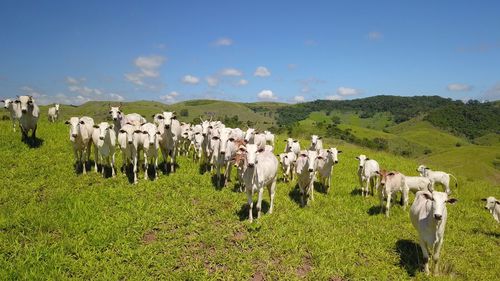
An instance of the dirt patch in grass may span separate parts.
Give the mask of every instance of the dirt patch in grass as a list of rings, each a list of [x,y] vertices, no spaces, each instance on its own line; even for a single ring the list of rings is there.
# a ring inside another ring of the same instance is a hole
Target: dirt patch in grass
[[[141,240],[143,244],[150,244],[156,241],[157,237],[156,235],[156,231],[152,230],[147,232],[143,235],[143,236]]]
[[[312,271],[313,266],[311,254],[309,253],[305,253],[307,254],[303,257],[301,266],[297,269],[297,273],[296,271],[298,277],[302,278],[306,277],[309,272]]]
[[[249,280],[254,281],[264,281],[265,279],[264,275],[263,273],[259,271],[259,272],[254,273],[251,279]]]

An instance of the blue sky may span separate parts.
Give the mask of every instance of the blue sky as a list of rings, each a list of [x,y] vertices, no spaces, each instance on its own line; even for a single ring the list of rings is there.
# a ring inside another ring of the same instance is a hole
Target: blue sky
[[[10,97],[21,94],[32,94],[42,103],[58,102],[79,104],[89,100],[156,100],[170,103],[184,100],[206,98],[240,101],[256,101],[267,100],[293,103],[318,99],[350,99],[382,94],[401,95],[437,95],[459,99],[500,100],[500,1],[136,1],[130,4],[123,1],[17,1],[0,2],[0,97]]]

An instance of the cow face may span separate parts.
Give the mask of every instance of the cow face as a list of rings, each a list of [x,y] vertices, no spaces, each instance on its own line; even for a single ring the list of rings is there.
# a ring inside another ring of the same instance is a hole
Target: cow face
[[[29,108],[33,106],[34,100],[32,97],[33,96],[19,96],[17,100],[15,102],[20,104],[20,106],[22,113],[26,113],[27,112]]]
[[[59,111],[60,104],[56,103],[55,106],[56,111]]]
[[[207,136],[210,128],[209,129],[210,125],[210,122],[208,120],[204,120],[203,122],[202,120],[201,128],[202,126],[202,130],[201,132],[203,136]]]
[[[248,165],[249,168],[254,168],[257,163],[258,165],[258,162],[256,158],[257,156],[258,150],[257,145],[253,144],[247,144],[245,147],[246,157],[246,161]]]
[[[256,132],[255,133],[255,129],[251,128],[248,128],[246,133],[245,136],[245,140],[247,143],[251,141],[254,137]]]
[[[13,104],[13,100],[9,99],[6,99],[1,101],[4,102],[4,108],[7,109],[8,109],[11,104],[12,102]]]
[[[338,160],[338,154],[343,152],[339,150],[336,149],[338,148],[331,148],[327,150],[328,156],[328,157],[332,157],[331,158],[334,162],[336,165],[339,161]]]
[[[397,174],[397,172],[382,170],[378,171],[375,172],[382,177],[381,178],[380,184],[383,186],[385,186],[386,182],[390,180],[393,176]]]
[[[316,171],[317,161],[318,156],[317,152],[313,150],[309,150],[307,153],[308,162],[307,167],[308,165],[308,171],[311,172],[311,173]]]
[[[84,122],[82,121],[80,121],[78,117],[71,117],[70,120],[65,121],[65,124],[69,125],[70,131],[70,140],[73,141],[74,141],[80,132],[80,122]]]
[[[141,128],[142,132],[141,132],[144,138],[144,145],[148,147],[149,146],[154,146],[157,140],[157,136],[160,134],[158,133],[156,126],[150,123],[147,124]]]
[[[455,204],[458,200],[454,198],[448,198],[448,194],[444,192],[440,192],[434,191],[432,193],[426,192],[422,193],[426,198],[427,199],[432,201],[432,214],[434,219],[438,221],[442,220],[444,214],[446,209],[446,203]]]
[[[491,197],[481,199],[482,201],[486,201],[486,204],[484,208],[490,211],[490,213],[493,213],[494,209],[497,203],[498,204],[500,205],[500,201],[498,200],[494,197],[490,196]]]
[[[120,130],[119,133],[121,134],[125,134],[126,136],[126,140],[128,144],[132,144],[133,142],[135,130],[134,126],[133,126],[129,124],[125,124]],[[138,132],[140,132],[139,130]]]
[[[224,155],[226,152],[228,145],[229,140],[230,138],[231,130],[227,128],[226,128],[222,130],[220,134],[220,153]]]
[[[98,132],[99,140],[104,140],[106,136],[107,135],[109,130],[113,128],[113,125],[110,126],[107,122],[101,122],[100,124],[96,125],[94,125],[94,130]]]
[[[165,129],[170,129],[172,125],[172,120],[178,119],[177,118],[174,112],[163,112],[164,123]]]
[[[364,155],[358,155],[360,156],[355,157],[358,161],[359,159],[359,168],[363,168],[366,161],[370,159]]]
[[[122,118],[122,112],[120,111],[120,107],[110,107],[110,109],[109,113],[111,117],[114,121],[119,120]]]

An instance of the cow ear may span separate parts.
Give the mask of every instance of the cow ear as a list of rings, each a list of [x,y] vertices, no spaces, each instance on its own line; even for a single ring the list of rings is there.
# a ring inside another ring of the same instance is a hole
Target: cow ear
[[[93,128],[99,128],[99,127],[96,123],[95,125],[94,123]],[[82,123],[81,122],[81,124],[82,124]]]
[[[359,157],[356,156],[355,159],[360,160]]]
[[[63,123],[66,124],[70,124],[70,122],[71,121],[67,120]]]
[[[447,200],[447,203],[452,204],[456,204],[454,203],[458,202],[458,199],[454,198],[451,198]]]
[[[148,134],[148,132],[146,131],[142,131],[142,134]]]
[[[483,201],[487,201],[487,199],[485,198],[480,199]]]
[[[171,119],[176,120],[177,118],[175,115],[171,117]]]
[[[317,156],[317,159],[325,159],[321,156]]]
[[[320,136],[317,138],[321,140],[323,138]]]
[[[246,152],[246,149],[244,147],[241,147],[240,146],[239,151],[244,152]]]
[[[112,129],[114,128],[114,124],[112,124],[107,128]]]
[[[126,133],[126,131],[122,129],[118,132],[122,133]]]
[[[158,135],[162,134],[158,131],[155,133]]]
[[[427,192],[423,192],[422,194],[425,198],[429,200],[433,200],[432,195],[431,193]]]
[[[5,101],[6,100],[1,100],[0,102],[4,103]]]
[[[156,118],[163,120],[164,118],[164,116],[162,115],[160,115]]]
[[[300,156],[305,157],[307,157],[307,154],[301,153]]]
[[[338,150],[337,153],[342,153],[342,151],[340,150]]]
[[[142,133],[142,131],[140,130],[135,130],[134,133]]]
[[[393,172],[388,173],[389,176],[394,176],[396,174]]]
[[[294,143],[298,142],[298,140],[293,140]]]
[[[375,171],[376,174],[380,175],[382,174],[378,171]]]
[[[496,205],[497,204],[500,204],[500,201],[499,200],[495,200]]]
[[[371,159],[367,157],[365,160],[369,160]]]
[[[282,141],[287,142],[286,138],[285,140]]]

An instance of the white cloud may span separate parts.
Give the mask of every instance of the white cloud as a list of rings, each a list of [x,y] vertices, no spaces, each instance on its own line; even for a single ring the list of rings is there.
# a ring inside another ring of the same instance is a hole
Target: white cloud
[[[273,100],[277,99],[277,98],[271,90],[263,90],[257,95],[259,99],[264,100]]]
[[[228,68],[221,70],[220,74],[223,76],[242,76],[243,74],[240,70],[233,68]]]
[[[473,87],[471,85],[459,83],[454,83],[447,85],[447,90],[450,91],[456,91],[467,92],[471,91]]]
[[[160,99],[161,100],[167,103],[174,103],[176,101],[176,97],[180,96],[179,95],[179,93],[175,91],[170,92],[170,93],[159,97]]]
[[[205,79],[207,83],[210,87],[214,87],[218,85],[219,81],[219,79],[215,77],[211,76],[207,77],[205,78],[207,79]]]
[[[248,80],[244,79],[240,79],[236,84],[238,86],[244,86],[248,84],[249,83]]]
[[[305,100],[304,96],[295,96],[293,99],[293,101],[297,103],[301,103],[305,101]]]
[[[254,76],[261,77],[267,77],[271,75],[270,71],[265,67],[263,66],[259,66],[255,71]]]
[[[382,39],[383,35],[381,32],[376,31],[372,31],[370,32],[369,32],[367,36],[369,38],[367,39],[373,40],[373,41]]]
[[[229,38],[224,37],[217,39],[214,43],[213,41],[213,45],[218,46],[229,46],[233,44],[233,40]]]
[[[139,70],[139,72],[131,73],[127,73],[124,75],[125,79],[134,84],[141,86],[146,86],[150,89],[149,85],[146,84],[145,79],[149,78],[150,79],[159,77],[160,74],[158,69],[162,66],[166,59],[165,57],[157,55],[153,55],[151,56],[140,56],[134,60],[134,64]]]
[[[484,92],[482,97],[481,98],[485,100],[492,101],[500,100],[500,83],[498,83],[494,85],[489,89]]]
[[[342,96],[336,95],[328,95],[330,96],[326,96],[325,99],[328,100],[342,100],[343,98]]]
[[[339,95],[342,96],[347,96],[358,95],[362,93],[362,91],[358,89],[345,87],[339,87],[336,92],[338,96]]]
[[[199,83],[200,79],[197,77],[190,75],[186,75],[182,78],[182,82],[186,84],[190,84],[194,85]]]
[[[77,85],[82,83],[86,81],[86,78],[82,77],[83,78],[76,78],[69,76],[68,75],[65,79],[65,82],[69,85]]]

